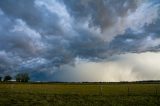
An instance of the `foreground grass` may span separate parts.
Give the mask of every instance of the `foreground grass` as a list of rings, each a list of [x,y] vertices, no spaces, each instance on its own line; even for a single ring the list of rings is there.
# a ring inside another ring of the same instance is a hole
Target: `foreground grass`
[[[158,84],[105,84],[103,85],[95,84],[46,84],[0,84],[0,106],[7,105],[17,105],[21,106],[28,105],[26,106],[36,105],[41,106],[39,105],[46,106],[98,106],[160,106],[160,85]]]

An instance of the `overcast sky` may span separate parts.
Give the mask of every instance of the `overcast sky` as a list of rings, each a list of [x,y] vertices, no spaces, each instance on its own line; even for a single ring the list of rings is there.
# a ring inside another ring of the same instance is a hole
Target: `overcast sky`
[[[160,80],[160,5],[160,0],[1,0],[0,3],[0,76],[9,75],[15,76],[18,72],[27,72],[31,75],[31,80],[38,81],[124,81],[147,80]]]

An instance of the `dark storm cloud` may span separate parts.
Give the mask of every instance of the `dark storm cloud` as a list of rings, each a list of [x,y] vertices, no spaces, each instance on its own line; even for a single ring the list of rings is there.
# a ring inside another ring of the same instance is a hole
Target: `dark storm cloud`
[[[130,12],[135,11],[135,10],[137,7],[137,0],[119,0],[121,1],[113,0],[88,0],[77,2],[76,0],[72,0],[68,1],[64,0],[65,3],[67,4],[68,10],[71,14],[72,15],[77,18],[81,21],[83,21],[83,17],[85,20],[86,16],[91,16],[93,22],[90,24],[94,24],[99,26],[103,29],[102,30],[114,24],[119,16],[123,17],[123,16],[127,15],[127,12],[130,11]]]
[[[16,0],[14,1],[8,0],[4,1],[1,1],[0,6],[2,10],[3,11],[4,11],[6,15],[7,15],[11,18],[19,18],[25,21],[30,27],[35,29],[41,33],[44,34],[48,35],[49,34],[57,34],[62,33],[61,28],[58,24],[59,18],[56,14],[52,14],[51,12],[46,10],[46,8],[41,8],[37,6],[35,6],[35,0],[28,0],[30,1],[22,0]]]
[[[124,53],[133,52],[140,52],[152,50],[152,51],[157,50],[160,44],[159,35],[159,24],[160,20],[158,19],[159,15],[159,2],[156,0],[151,1],[145,0],[79,0],[81,1],[73,0],[6,0],[2,0],[0,3],[0,67],[0,73],[14,73],[15,71],[26,70],[30,70],[35,80],[38,75],[45,73],[40,79],[45,79],[50,75],[59,70],[61,66],[66,64],[73,65],[75,64],[75,58],[81,58],[93,61],[99,61],[107,58],[113,55]],[[147,41],[151,42],[146,44],[146,40]]]

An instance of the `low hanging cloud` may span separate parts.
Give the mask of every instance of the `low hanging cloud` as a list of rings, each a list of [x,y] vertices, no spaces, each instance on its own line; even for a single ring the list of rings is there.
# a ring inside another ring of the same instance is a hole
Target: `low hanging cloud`
[[[159,51],[160,43],[159,39],[160,28],[159,30],[160,21],[159,17],[160,13],[160,2],[157,0],[148,1],[150,0],[100,0],[96,1],[90,0],[81,0],[79,1],[73,0],[18,0],[14,1],[10,0],[4,0],[0,2],[0,74],[3,75],[10,74],[14,75],[19,72],[26,71],[32,76],[33,80],[55,80],[60,78],[61,74],[65,73],[68,79],[66,72],[76,74],[75,77],[81,79],[83,75],[90,78],[89,81],[93,81],[93,77],[89,75],[89,71],[82,67],[90,67],[94,66],[104,71],[94,71],[100,76],[105,73],[116,75],[112,77],[120,77],[118,80],[108,76],[108,79],[98,79],[102,77],[95,77],[96,81],[103,80],[114,80],[112,81],[125,80],[119,76],[121,75],[111,71],[105,71],[108,65],[112,71],[120,69],[117,73],[121,73],[125,72],[126,80],[138,80],[135,73],[132,74],[133,69],[128,70],[128,65],[126,61],[127,67],[124,71],[120,68],[119,64],[124,62],[117,63],[119,60],[112,62],[108,60],[112,57],[110,56],[117,57],[122,54],[139,53],[143,53],[151,51],[155,52]],[[63,72],[64,65],[73,69],[70,71]],[[78,58],[83,62],[77,63],[77,58]],[[78,64],[80,65],[82,69],[78,68]],[[71,71],[76,69],[78,71]],[[68,80],[66,78],[62,81]],[[133,75],[133,77],[129,76]]]
[[[64,71],[57,71],[53,77],[55,81],[68,81],[70,82],[89,81],[93,82],[98,81],[106,82],[107,81],[129,81],[148,80],[159,80],[160,74],[159,70],[160,70],[159,62],[160,58],[160,54],[158,51],[157,53],[151,52],[145,52],[147,53],[142,53],[138,54],[134,53],[123,54],[114,56],[112,56],[106,60],[98,62],[94,62],[86,60],[78,59],[76,59],[76,63],[75,66],[65,65],[60,68],[60,69]]]

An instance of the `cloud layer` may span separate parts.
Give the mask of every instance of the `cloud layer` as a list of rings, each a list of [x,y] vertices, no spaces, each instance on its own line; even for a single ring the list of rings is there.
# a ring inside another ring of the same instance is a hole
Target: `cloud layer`
[[[61,81],[67,81],[72,82],[77,81],[75,82],[84,81],[89,81],[93,82],[97,81],[101,82],[110,81],[129,81],[148,80],[159,80],[160,74],[159,70],[160,70],[159,62],[160,58],[160,54],[159,52],[155,53],[151,52],[145,52],[147,53],[142,53],[138,54],[134,53],[123,54],[114,56],[112,56],[108,59],[100,62],[93,62],[88,60],[76,59],[76,63],[75,66],[65,65],[61,66],[60,69],[64,71],[57,71],[54,76],[54,80]]]
[[[126,53],[126,55],[133,52],[138,53],[150,51],[155,52],[159,51],[160,43],[159,37],[160,29],[159,27],[160,23],[159,14],[160,16],[160,2],[156,0],[149,1],[149,0],[101,0],[96,1],[90,0],[81,1],[73,0],[18,0],[14,1],[10,0],[0,1],[0,64],[0,74],[10,74],[14,75],[18,72],[23,71],[28,71],[34,80],[54,80],[59,79],[57,74],[64,70],[60,67],[67,65],[69,67],[75,66],[75,70],[79,70],[77,74],[85,73],[89,77],[85,69],[77,69],[77,63],[76,65],[77,58],[84,60],[87,60],[86,65],[91,64],[98,67],[105,67],[103,61],[110,59],[110,56],[116,56],[120,54]],[[113,64],[109,66],[116,68]],[[137,79],[135,78],[133,73],[133,80]],[[111,79],[102,79],[107,81]],[[120,73],[125,73],[125,70]],[[94,77],[97,81],[98,78]],[[116,74],[111,71],[112,74]],[[95,72],[102,73],[97,71]]]

